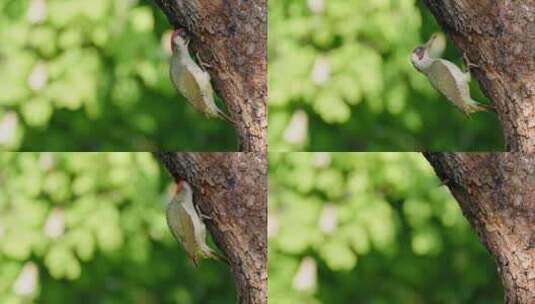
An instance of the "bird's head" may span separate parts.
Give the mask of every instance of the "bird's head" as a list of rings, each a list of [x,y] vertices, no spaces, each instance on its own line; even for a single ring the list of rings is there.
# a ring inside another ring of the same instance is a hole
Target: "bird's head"
[[[190,185],[184,180],[180,179],[177,179],[175,182],[176,187],[175,190],[175,194],[180,195],[187,196],[191,197],[192,193],[192,189]]]
[[[186,48],[189,42],[189,37],[185,29],[181,28],[178,28],[172,33],[171,38],[171,47],[173,52],[177,51],[177,49]]]
[[[416,69],[420,71],[422,71],[422,70],[430,59],[426,48],[424,44],[423,46],[419,46],[414,49],[411,54],[410,58],[411,62]]]
[[[442,52],[445,46],[441,46],[437,44],[434,44],[436,39],[440,36],[435,32],[426,43],[417,47],[412,51],[410,59],[412,64],[417,70],[421,71],[426,68],[431,64],[432,64],[433,60],[430,55],[430,50],[434,48],[437,53]],[[445,45],[445,40],[441,42],[441,39],[446,39],[442,36],[439,40],[440,44],[444,43]]]

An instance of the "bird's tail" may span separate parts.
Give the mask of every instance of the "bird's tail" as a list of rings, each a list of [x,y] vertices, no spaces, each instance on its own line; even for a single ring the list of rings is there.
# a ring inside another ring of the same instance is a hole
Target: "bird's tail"
[[[222,254],[214,250],[210,249],[208,252],[207,256],[216,260],[226,263],[226,264],[230,264],[228,258]]]
[[[472,101],[469,105],[468,112],[471,113],[482,111],[489,111],[496,112],[496,110],[494,104],[487,104],[481,103],[474,101]]]
[[[222,117],[225,120],[231,123],[231,124],[235,124],[235,121],[231,118],[230,117],[228,114],[219,109],[217,109],[217,112],[221,118]]]

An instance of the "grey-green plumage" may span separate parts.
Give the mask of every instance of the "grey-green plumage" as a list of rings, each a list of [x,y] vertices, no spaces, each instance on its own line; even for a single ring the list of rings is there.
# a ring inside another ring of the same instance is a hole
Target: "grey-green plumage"
[[[203,113],[208,117],[219,117],[219,110],[215,105],[213,94],[213,89],[210,82],[210,78],[207,72],[202,70],[193,60],[189,55],[184,55],[184,51],[175,51],[172,55],[170,62],[170,78],[175,87],[197,111]]]
[[[194,61],[189,52],[188,45],[189,41],[184,29],[178,29],[173,32],[171,39],[171,43],[173,52],[170,61],[170,77],[173,84],[177,91],[185,97],[188,103],[192,105],[195,109],[210,118],[223,118],[232,122],[232,120],[222,111],[217,106],[214,97],[214,91],[211,82],[210,75],[204,70]]]
[[[469,83],[471,79],[470,73],[461,71],[458,66],[449,61],[431,56],[441,54],[443,50],[443,46],[437,46],[435,40],[437,36],[433,35],[427,43],[414,49],[411,55],[411,61],[415,68],[422,73],[427,76],[433,87],[443,94],[447,99],[468,116],[472,113],[480,111],[492,110],[491,106],[477,102],[471,98],[470,94]],[[434,51],[430,54],[430,50]]]
[[[193,204],[192,198],[192,190],[190,186],[186,181],[180,182],[180,188],[168,204],[166,210],[166,219],[171,232],[174,237],[182,246],[191,260],[197,266],[200,259],[205,258],[209,258],[220,259],[220,256],[207,245],[206,240],[206,227],[203,221],[199,215]]]

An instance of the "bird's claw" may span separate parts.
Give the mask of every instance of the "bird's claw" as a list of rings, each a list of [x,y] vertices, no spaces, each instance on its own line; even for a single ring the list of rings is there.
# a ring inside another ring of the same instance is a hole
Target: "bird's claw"
[[[207,68],[211,68],[213,66],[203,61],[200,57],[198,52],[195,53],[196,58],[199,63],[203,68],[203,69]]]
[[[471,62],[466,54],[467,53],[463,53],[463,59],[465,63],[466,68],[465,66],[466,71],[464,72],[469,72],[471,67],[480,68],[480,66]]]
[[[195,208],[200,218],[205,219],[212,220],[212,217],[209,216],[204,214],[196,204],[195,207]]]

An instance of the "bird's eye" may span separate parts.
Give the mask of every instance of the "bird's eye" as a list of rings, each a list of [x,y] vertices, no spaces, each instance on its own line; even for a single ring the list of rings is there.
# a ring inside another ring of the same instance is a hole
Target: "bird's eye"
[[[187,38],[187,35],[186,30],[182,29],[178,29],[177,32],[178,35],[183,38]]]
[[[417,56],[419,60],[423,59],[425,52],[425,48],[421,47],[417,47],[414,51],[414,52]]]
[[[185,39],[187,36],[186,30],[185,30],[181,28],[177,28],[173,33],[171,38],[173,42],[177,36]]]

